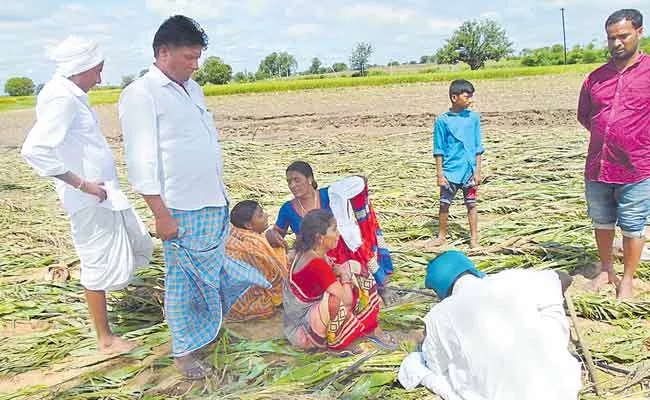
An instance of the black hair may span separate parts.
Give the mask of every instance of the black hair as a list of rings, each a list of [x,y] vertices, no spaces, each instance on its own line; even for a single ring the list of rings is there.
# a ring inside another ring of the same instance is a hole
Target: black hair
[[[238,203],[233,207],[231,211],[230,216],[231,223],[235,226],[239,228],[245,229],[245,225],[251,221],[256,209],[260,207],[259,202],[252,200],[245,200]]]
[[[611,14],[606,21],[605,26],[606,29],[611,25],[618,23],[622,21],[630,21],[635,29],[637,29],[643,26],[643,17],[639,10],[633,9],[621,9]]]
[[[157,57],[160,49],[163,45],[175,47],[188,47],[201,46],[203,50],[207,49],[208,41],[208,36],[198,23],[191,18],[181,15],[175,15],[170,17],[161,24],[154,36],[153,45],[154,56]]]
[[[460,95],[464,93],[473,94],[475,90],[471,82],[466,80],[460,79],[459,80],[455,80],[451,82],[449,89],[449,94],[450,100],[453,95]]]
[[[287,168],[285,174],[287,174],[291,171],[297,172],[306,177],[312,179],[312,187],[317,190],[318,185],[315,179],[313,171],[311,166],[307,162],[301,161],[293,161]]]
[[[300,233],[297,237],[294,247],[299,252],[304,252],[314,248],[318,235],[325,235],[334,218],[330,211],[323,209],[316,209],[310,211],[304,216],[300,226]]]

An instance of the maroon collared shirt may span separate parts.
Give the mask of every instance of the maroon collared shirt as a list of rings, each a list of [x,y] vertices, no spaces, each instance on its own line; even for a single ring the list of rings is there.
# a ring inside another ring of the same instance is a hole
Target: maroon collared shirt
[[[591,73],[584,82],[580,95],[578,109],[578,121],[591,132],[585,169],[585,180],[619,184],[635,183],[650,178],[650,56],[641,53],[638,61],[622,72],[618,72],[611,61]]]

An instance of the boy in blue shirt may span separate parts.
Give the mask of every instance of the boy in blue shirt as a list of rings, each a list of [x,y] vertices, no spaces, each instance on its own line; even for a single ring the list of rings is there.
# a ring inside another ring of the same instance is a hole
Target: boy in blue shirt
[[[449,212],[449,208],[458,190],[462,189],[465,204],[467,208],[471,237],[471,248],[478,247],[477,211],[476,207],[477,197],[477,187],[480,183],[481,175],[481,156],[484,151],[481,138],[480,117],[478,113],[469,110],[472,104],[472,99],[475,89],[469,81],[463,80],[455,80],[450,84],[449,95],[451,102],[451,108],[445,113],[438,116],[435,121],[434,134],[433,154],[436,160],[437,176],[437,182],[440,189],[439,232],[438,238],[433,241],[433,246],[441,246],[446,244],[446,237]]]

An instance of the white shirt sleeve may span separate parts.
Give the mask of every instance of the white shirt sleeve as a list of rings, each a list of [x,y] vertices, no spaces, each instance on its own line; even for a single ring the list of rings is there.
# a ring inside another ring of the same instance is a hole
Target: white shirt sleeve
[[[64,140],[76,116],[78,105],[72,97],[59,96],[49,100],[44,104],[38,106],[37,121],[28,134],[21,150],[21,154],[30,166],[41,176],[54,176],[64,174],[68,171],[57,149]]]
[[[159,162],[159,154],[158,127],[155,103],[149,94],[134,87],[126,88],[120,99],[118,109],[124,139],[125,153],[129,180],[134,191],[146,195],[161,195],[161,184]]]
[[[408,355],[402,362],[398,375],[398,380],[406,390],[411,390],[421,385],[440,396],[446,400],[463,400],[451,386],[448,379],[444,376],[433,372],[428,368],[423,359],[423,354],[419,352],[415,352]]]

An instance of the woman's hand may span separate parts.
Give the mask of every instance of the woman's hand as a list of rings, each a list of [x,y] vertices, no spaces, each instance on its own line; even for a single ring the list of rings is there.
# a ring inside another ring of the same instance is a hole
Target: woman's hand
[[[332,268],[334,273],[339,279],[342,283],[351,282],[352,278],[352,273],[349,265],[346,261],[346,263],[335,265]]]
[[[272,247],[279,248],[281,247],[286,248],[288,247],[287,243],[282,234],[272,227],[271,229],[266,230],[265,235],[267,240]]]

